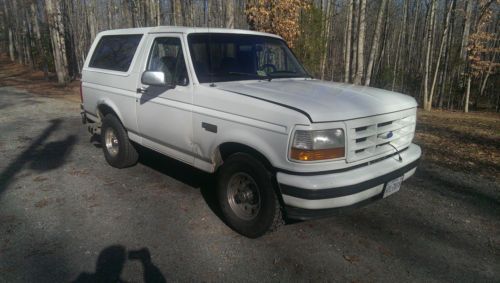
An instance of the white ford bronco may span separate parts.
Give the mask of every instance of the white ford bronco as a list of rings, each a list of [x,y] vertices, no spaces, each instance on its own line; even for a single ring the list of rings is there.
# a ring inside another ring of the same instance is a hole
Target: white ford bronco
[[[121,168],[134,165],[138,159],[137,147],[142,146],[216,175],[218,200],[227,224],[246,237],[259,237],[283,222],[283,218],[302,220],[326,216],[342,208],[360,205],[386,197],[399,190],[402,182],[414,174],[421,154],[420,147],[412,143],[415,131],[417,102],[412,97],[379,89],[323,81],[311,78],[280,36],[271,34],[240,30],[174,27],[155,27],[105,31],[98,34],[90,50],[82,72],[82,118],[92,131],[100,134],[105,158],[111,166]]]

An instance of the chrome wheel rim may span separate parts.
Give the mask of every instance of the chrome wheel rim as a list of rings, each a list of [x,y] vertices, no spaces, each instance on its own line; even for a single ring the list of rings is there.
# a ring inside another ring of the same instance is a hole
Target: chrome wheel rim
[[[261,199],[257,184],[251,176],[242,172],[237,172],[230,179],[227,186],[227,198],[232,211],[240,218],[246,220],[251,220],[255,218],[260,211],[261,203]]]
[[[105,136],[105,145],[108,152],[112,157],[114,157],[118,154],[119,148],[119,143],[115,132],[112,128],[108,128],[106,131]]]

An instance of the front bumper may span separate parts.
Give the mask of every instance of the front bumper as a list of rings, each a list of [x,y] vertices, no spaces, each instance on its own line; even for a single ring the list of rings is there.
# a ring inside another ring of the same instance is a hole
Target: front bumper
[[[322,173],[315,175],[306,175],[278,172],[277,178],[285,206],[286,215],[290,218],[299,219],[307,219],[325,216],[332,214],[339,208],[343,208],[362,205],[375,200],[382,198],[386,183],[401,176],[406,180],[414,174],[422,151],[418,145],[412,144],[400,154],[403,161],[398,161],[398,155],[349,170],[342,170],[338,172]]]

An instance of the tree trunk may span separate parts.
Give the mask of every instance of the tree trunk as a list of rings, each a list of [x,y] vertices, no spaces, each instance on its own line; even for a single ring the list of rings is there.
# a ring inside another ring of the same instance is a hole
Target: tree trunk
[[[95,0],[93,0],[90,6],[86,8],[88,9],[88,21],[90,36],[90,41],[93,41],[95,38],[97,34],[97,19],[95,14],[96,12],[96,6],[97,4]],[[58,0],[54,0],[56,1]]]
[[[21,17],[19,15],[18,1],[13,1],[11,6],[13,15],[13,23],[12,23],[14,27],[13,34],[14,43],[14,47],[18,63],[23,65],[24,61],[24,56],[25,54],[23,48],[23,41],[21,35],[22,34],[21,29],[22,24],[19,23]]]
[[[364,48],[365,40],[366,18],[366,0],[361,0],[359,12],[359,33],[358,37],[357,56],[357,64],[356,75],[354,79],[354,84],[360,85],[362,82],[364,71]]]
[[[3,6],[4,10],[4,26],[7,30],[8,36],[8,47],[10,60],[14,62],[16,58],[15,57],[14,41],[12,27],[11,15],[9,14],[9,10],[7,6],[7,2],[8,1],[4,0]]]
[[[129,0],[131,8],[131,13],[133,21],[133,27],[141,27],[141,19],[140,12],[139,1],[137,0]]]
[[[234,21],[235,23],[234,16],[235,11],[234,8],[234,0],[227,0],[226,3],[226,10],[225,23],[225,27],[228,28],[233,29],[234,27]]]
[[[464,27],[462,38],[461,49],[460,53],[461,59],[465,62],[467,58],[467,47],[469,43],[469,38],[471,22],[473,6],[474,4],[474,0],[468,0],[466,6],[465,16]]]
[[[8,30],[9,44],[9,56],[11,60],[12,61],[14,62],[16,58],[15,57],[14,41],[13,36],[12,30],[9,26]]]
[[[350,70],[351,76],[350,80],[353,81],[356,74],[357,64],[357,57],[358,53],[357,51],[359,36],[359,9],[360,5],[359,0],[355,0],[354,3],[353,23],[352,32],[353,32],[352,37],[352,51],[351,68]]]
[[[398,75],[398,71],[401,70],[402,71],[400,67],[401,63],[401,55],[405,47],[406,31],[406,26],[408,10],[408,0],[404,0],[403,9],[403,17],[401,25],[401,31],[398,37],[398,41],[396,55],[393,72],[392,90],[394,90],[396,85]]]
[[[373,72],[372,77],[372,78],[376,78],[380,73],[382,69],[383,57],[385,56],[389,39],[389,34],[388,30],[391,23],[389,13],[389,11],[387,11],[384,22],[384,26],[383,29],[381,47],[378,55],[375,56],[375,58],[379,57],[376,61],[375,66],[376,66]]]
[[[155,8],[156,16],[156,25],[159,26],[162,24],[162,20],[161,5],[160,0],[156,0],[156,10]]]
[[[175,26],[180,26],[184,24],[182,21],[182,1],[180,0],[172,0],[172,7],[174,23]]]
[[[64,37],[64,27],[61,13],[59,0],[46,0],[45,3],[46,8],[46,12],[49,28],[52,45],[53,49],[54,63],[59,84],[66,84],[69,80],[68,67],[66,53],[66,49]]]
[[[469,42],[469,38],[472,16],[472,12],[474,4],[474,0],[468,0],[466,4],[466,9],[465,13],[464,26],[461,45],[460,55],[463,65],[462,69],[462,73],[467,73],[468,66],[469,66],[467,58],[467,53],[468,53],[467,49]],[[463,102],[470,100],[466,96],[470,94],[470,90],[466,90],[462,98]],[[468,113],[468,103],[466,106],[464,103],[464,111],[466,108]],[[470,78],[466,78],[469,80]]]
[[[320,66],[321,80],[324,80],[325,76],[326,62],[327,60],[328,50],[330,39],[330,30],[332,18],[333,16],[331,12],[332,6],[336,5],[335,4],[330,2],[332,1],[328,0],[327,0],[327,4],[326,8],[324,26],[323,25],[324,35],[324,43],[323,50],[321,58]]]
[[[108,29],[113,29],[113,25],[114,19],[113,21],[113,16],[112,12],[114,11],[114,5],[113,0],[109,0],[107,4],[108,16],[107,21]]]
[[[37,48],[40,53],[43,66],[44,75],[47,80],[48,78],[48,58],[47,53],[48,53],[43,44],[41,35],[40,28],[38,21],[38,10],[35,3],[31,3],[30,6],[32,17],[32,24],[33,30],[35,37]]]
[[[442,79],[441,88],[438,99],[438,107],[441,108],[443,107],[445,92],[446,94],[446,89],[447,81],[450,76],[448,75],[449,69],[449,63],[451,48],[452,48],[453,34],[454,20],[455,16],[456,0],[451,0],[452,2],[452,12],[450,21],[449,26],[449,30],[448,35],[446,39],[445,57],[443,74]]]
[[[375,29],[375,33],[371,50],[367,69],[366,74],[365,85],[368,86],[370,85],[371,81],[372,72],[375,59],[376,54],[377,56],[379,46],[380,44],[380,40],[382,28],[382,21],[384,17],[384,13],[387,5],[387,0],[382,0],[381,6],[380,6],[378,14],[377,21]]]
[[[425,63],[424,86],[424,109],[430,112],[432,103],[429,99],[429,92],[428,88],[429,84],[429,75],[431,71],[431,63],[430,61],[432,45],[432,36],[434,32],[433,28],[434,26],[433,24],[435,15],[436,5],[436,0],[431,0],[431,12],[428,23],[427,42],[426,41],[427,46]]]
[[[472,76],[469,74],[467,77],[467,83],[465,96],[464,103],[464,112],[467,113],[469,112],[469,106],[470,94],[471,84]]]
[[[498,52],[498,49],[495,49],[494,53],[490,62],[487,71],[486,69],[486,74],[481,84],[480,91],[479,95],[482,96],[484,93],[486,86],[488,80],[493,69],[493,65],[495,64],[495,60]],[[498,40],[498,38],[497,38],[494,43],[493,47],[496,47]]]
[[[436,83],[440,65],[442,55],[446,39],[448,35],[449,25],[451,14],[453,6],[453,3],[451,3],[447,13],[445,25],[442,36],[441,41],[439,52],[435,69],[434,74],[433,80],[429,96],[429,105],[427,110],[429,110],[432,108],[432,104],[434,92],[435,91]]]
[[[416,2],[415,13],[415,17],[413,22],[411,34],[409,40],[408,58],[409,66],[410,66],[417,70],[419,69],[419,65],[415,63],[421,61],[418,57],[418,53],[419,47],[418,43],[416,45],[417,32],[418,23],[420,18],[419,16],[421,7],[422,1],[417,0]],[[418,48],[414,48],[415,44]],[[421,40],[419,37],[417,40]]]
[[[347,16],[347,21],[346,40],[345,55],[344,76],[344,81],[345,83],[349,83],[350,79],[351,61],[351,54],[352,32],[352,28],[354,4],[353,0],[349,0],[349,6]]]

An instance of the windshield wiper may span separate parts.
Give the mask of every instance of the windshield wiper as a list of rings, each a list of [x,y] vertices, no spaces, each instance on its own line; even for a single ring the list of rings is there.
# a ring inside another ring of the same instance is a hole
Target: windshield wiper
[[[228,72],[228,74],[233,75],[246,76],[250,76],[255,77],[261,79],[266,79],[270,81],[271,81],[272,78],[269,75],[263,76],[260,75],[255,73],[237,72]]]

